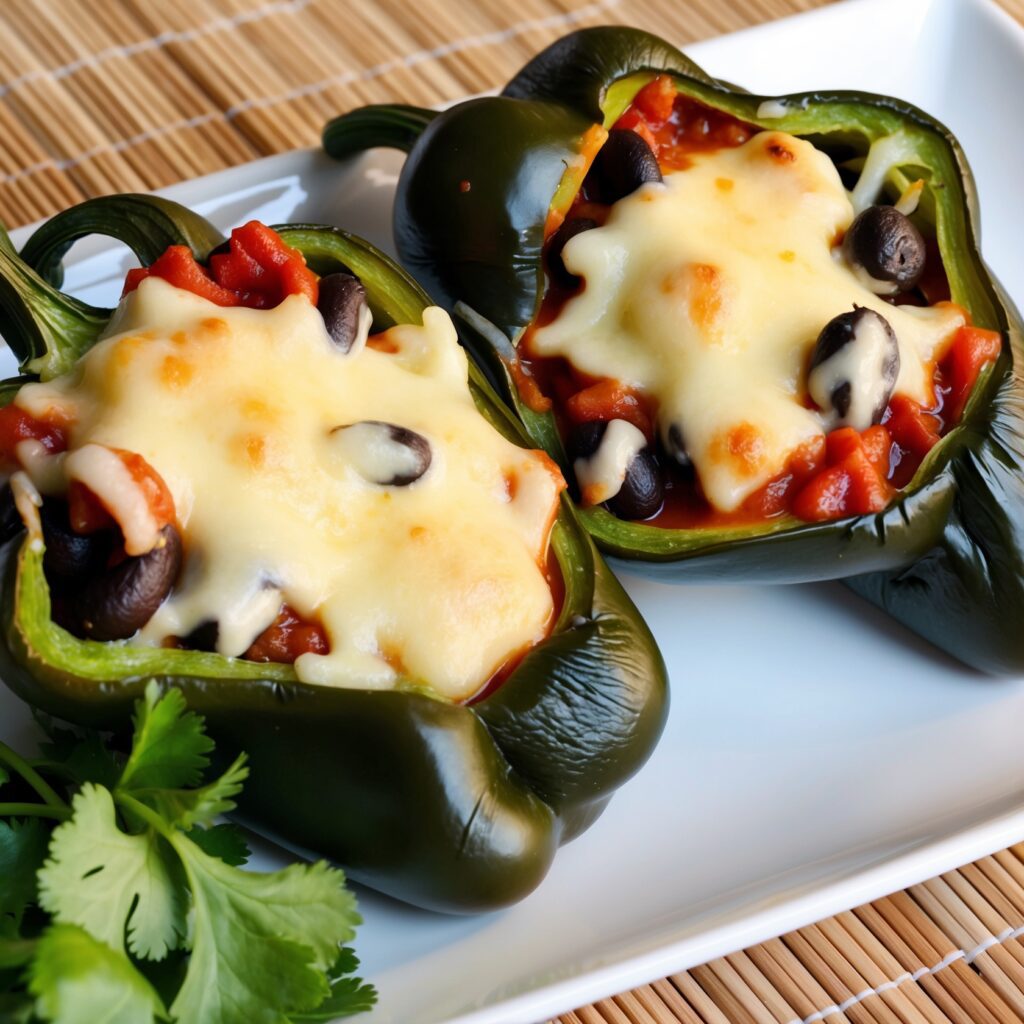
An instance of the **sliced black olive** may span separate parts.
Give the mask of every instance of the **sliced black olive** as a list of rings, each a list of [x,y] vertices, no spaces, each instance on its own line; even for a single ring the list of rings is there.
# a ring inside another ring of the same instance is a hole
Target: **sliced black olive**
[[[8,482],[0,490],[0,545],[5,543],[19,533],[24,527],[14,499],[13,490]]]
[[[631,194],[646,182],[659,182],[663,180],[656,157],[647,142],[639,135],[631,130],[613,129],[599,151],[587,176],[586,182],[588,195],[600,202],[613,203]]]
[[[853,310],[834,317],[821,331],[812,352],[808,380],[808,393],[820,408],[832,413],[834,426],[850,426],[861,431],[880,421],[891,397],[900,370],[900,355],[896,336],[887,320],[878,313],[867,308],[854,306]]]
[[[567,287],[573,287],[580,279],[566,268],[562,256],[563,249],[570,239],[583,232],[598,227],[597,221],[590,218],[582,217],[564,221],[551,237],[548,243],[547,252],[548,272],[553,281]]]
[[[603,504],[617,517],[624,520],[641,520],[649,518],[661,508],[664,496],[663,482],[658,461],[653,451],[648,447],[636,453],[627,467],[622,484],[618,492]],[[575,426],[570,435],[568,441],[569,452],[574,459],[586,459],[596,455],[609,425],[606,421],[591,421]]]
[[[113,542],[113,534],[107,530],[86,534],[79,534],[72,529],[66,503],[55,498],[47,498],[39,511],[45,545],[44,570],[49,581],[55,579],[70,581],[89,577],[102,570],[110,553]]]
[[[380,421],[367,420],[336,428],[332,433],[335,443],[348,462],[369,482],[382,486],[406,486],[421,478],[431,466],[432,452],[428,439],[405,427]]]
[[[367,305],[367,294],[362,282],[353,274],[346,272],[338,272],[322,277],[319,282],[317,307],[323,318],[329,335],[334,343],[342,352],[347,353],[351,350],[359,334],[361,317]]]
[[[76,634],[85,638],[107,641],[129,638],[148,622],[172,589],[181,567],[182,547],[180,535],[172,524],[163,527],[158,545],[144,555],[128,557],[86,583],[74,596],[72,613]]]
[[[925,242],[920,232],[907,216],[891,206],[878,205],[867,208],[857,216],[846,233],[843,244],[844,256],[853,267],[862,269],[878,286],[871,289],[883,294],[891,294],[896,291],[906,291],[914,287],[922,276],[925,263]]]

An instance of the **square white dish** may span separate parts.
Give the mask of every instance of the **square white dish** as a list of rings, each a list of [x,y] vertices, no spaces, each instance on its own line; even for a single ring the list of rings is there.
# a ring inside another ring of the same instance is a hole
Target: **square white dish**
[[[499,914],[457,920],[417,911],[360,889],[364,925],[356,943],[367,976],[381,989],[381,1003],[366,1021],[383,1024],[527,1024],[808,923],[1024,839],[1024,680],[993,680],[959,667],[835,584],[794,587],[676,587],[623,577],[662,646],[673,683],[673,709],[663,741],[645,770],[621,791],[595,827],[561,851],[547,880],[523,904]],[[1024,161],[1024,139],[1006,126],[1002,97],[1024,94],[1024,31],[986,0],[851,0],[835,6],[691,47],[688,52],[711,72],[765,94],[836,86],[904,96],[945,121],[962,141],[978,176],[987,259],[1018,302],[1024,301],[1024,264],[1016,257],[1024,224],[1015,171]],[[255,216],[270,223],[301,220],[334,222],[390,248],[389,205],[400,157],[377,152],[344,169],[310,150],[273,157],[168,189],[165,194],[204,212],[224,229]],[[128,258],[121,251],[95,240],[74,249],[67,286],[93,301],[114,302]],[[9,692],[0,688],[0,736],[27,750],[35,740],[28,712]],[[259,863],[271,867],[281,858],[265,849]]]

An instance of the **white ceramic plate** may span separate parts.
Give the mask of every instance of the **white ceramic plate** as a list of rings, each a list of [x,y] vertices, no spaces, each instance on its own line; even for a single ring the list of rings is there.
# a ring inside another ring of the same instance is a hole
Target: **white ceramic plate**
[[[939,873],[1024,838],[1024,680],[991,680],[956,665],[835,584],[794,587],[675,587],[626,577],[627,585],[662,645],[673,681],[673,709],[662,743],[644,771],[621,791],[593,829],[561,851],[547,880],[530,898],[507,912],[467,919],[443,918],[359,891],[365,923],[356,942],[365,970],[382,992],[374,1024],[527,1024],[776,935]],[[765,93],[828,87],[859,88],[904,96],[945,120],[963,142],[980,180],[987,258],[1018,301],[1024,300],[1024,208],[1018,188],[1024,138],[1011,124],[1007,98],[1024,95],[1024,31],[984,0],[853,0],[696,46],[688,51],[711,72]],[[337,223],[389,246],[389,204],[399,157],[375,153],[346,170],[309,151],[278,156],[168,189],[166,194],[203,211],[225,229],[254,216],[269,222],[320,220]],[[114,301],[128,258],[98,243],[77,247],[68,283],[93,301]],[[26,746],[34,742],[28,713],[9,693],[0,690],[0,735]],[[262,864],[280,861],[275,851],[261,851]]]

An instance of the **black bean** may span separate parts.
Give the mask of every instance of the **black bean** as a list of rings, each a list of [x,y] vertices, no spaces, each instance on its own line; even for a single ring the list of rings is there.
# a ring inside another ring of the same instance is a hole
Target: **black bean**
[[[181,538],[176,528],[169,523],[161,532],[160,542],[149,552],[143,555],[126,558],[101,574],[93,577],[73,597],[72,613],[76,634],[86,638],[104,641],[127,639],[147,623],[170,592],[180,571],[182,556]]]
[[[39,511],[45,545],[44,568],[47,578],[71,581],[85,578],[102,570],[110,554],[114,539],[111,531],[105,530],[87,534],[81,534],[74,531],[70,523],[67,502],[47,497]]]
[[[362,282],[353,274],[346,272],[338,272],[322,277],[319,282],[317,307],[323,318],[329,335],[336,346],[344,353],[348,353],[358,337],[362,312],[367,304],[367,294]]]
[[[826,324],[819,335],[811,355],[808,389],[813,400],[823,409],[833,412],[835,426],[849,426],[862,430],[881,420],[892,394],[900,370],[900,356],[897,338],[887,320],[875,311],[854,305],[853,310],[836,316]],[[849,364],[858,365],[869,365],[869,375],[863,379],[851,379],[845,371]]]
[[[662,477],[658,461],[653,451],[648,447],[638,452],[629,463],[620,490],[604,504],[618,518],[626,520],[640,520],[649,518],[661,508],[664,495]],[[567,445],[572,459],[586,459],[592,457],[599,449],[608,425],[607,421],[589,421],[575,426],[569,436]]]
[[[922,276],[925,264],[925,242],[920,232],[905,215],[891,206],[878,205],[867,208],[857,216],[846,233],[843,244],[844,255],[851,265],[862,268],[870,277],[889,286],[888,291],[906,291],[914,287]]]
[[[219,622],[213,618],[201,622],[185,636],[181,638],[182,645],[187,649],[199,651],[216,652],[219,635]]]
[[[662,478],[656,457],[650,449],[643,449],[634,456],[627,469],[622,486],[617,494],[605,504],[609,510],[621,520],[642,520],[650,518],[661,508],[664,497]]]
[[[647,142],[639,135],[631,130],[612,129],[597,155],[586,179],[587,194],[598,201],[611,204],[631,194],[647,182],[659,182],[663,180],[657,159]]]
[[[0,490],[0,545],[4,544],[19,533],[23,528],[22,520],[14,499],[13,490],[8,482]]]
[[[367,420],[335,428],[331,435],[337,438],[346,459],[365,480],[381,486],[406,486],[420,479],[428,470],[432,461],[432,451],[429,441],[421,435],[405,427],[380,421]]]
[[[663,444],[666,453],[681,469],[691,469],[692,461],[686,447],[681,428],[673,422],[664,433]]]
[[[569,435],[567,446],[571,459],[588,458],[596,452],[607,428],[607,421],[594,420],[575,425]]]
[[[562,256],[563,249],[570,239],[583,232],[598,227],[597,221],[591,218],[581,217],[564,221],[551,237],[548,243],[546,252],[548,272],[552,280],[565,287],[575,286],[581,280],[566,268]]]

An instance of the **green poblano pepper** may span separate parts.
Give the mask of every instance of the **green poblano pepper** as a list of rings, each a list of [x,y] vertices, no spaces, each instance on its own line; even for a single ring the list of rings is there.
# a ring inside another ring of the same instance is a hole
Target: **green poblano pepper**
[[[472,706],[449,704],[413,682],[385,692],[302,684],[289,665],[262,664],[196,651],[147,648],[77,639],[53,623],[41,545],[22,533],[1,551],[4,594],[0,673],[11,688],[33,706],[82,725],[122,731],[149,678],[182,689],[190,706],[205,715],[219,750],[249,752],[253,775],[240,810],[255,827],[294,847],[316,851],[340,862],[358,880],[404,900],[448,912],[491,910],[522,898],[542,880],[558,847],[596,819],[615,789],[643,765],[663,729],[668,703],[665,667],[650,632],[598,554],[569,501],[564,498],[551,540],[565,587],[565,600],[551,635],[532,649],[496,691]],[[25,375],[0,387],[7,402],[24,382],[64,371],[97,340],[112,312],[86,306],[58,291],[60,259],[73,240],[98,229],[129,244],[146,264],[170,244],[187,244],[201,260],[222,240],[210,224],[168,201],[134,196],[90,201],[53,218],[25,247],[36,268],[17,255],[5,235],[0,242],[0,330],[22,363]],[[367,243],[342,231],[317,225],[285,225],[276,229],[321,274],[348,267],[365,285],[377,331],[397,323],[418,323],[429,299],[398,266]],[[470,368],[471,389],[478,409],[498,430],[521,445],[529,442],[475,366]]]
[[[545,221],[553,205],[568,208],[566,168],[579,156],[583,136],[592,125],[612,126],[644,84],[658,74],[670,73],[681,93],[751,124],[808,138],[827,153],[868,166],[892,196],[919,177],[926,183],[919,213],[936,236],[954,301],[968,310],[975,325],[1002,333],[1002,356],[979,380],[960,422],[930,453],[913,479],[883,513],[810,524],[788,516],[744,527],[673,529],[623,521],[598,506],[579,515],[600,548],[638,570],[673,580],[742,580],[790,582],[845,578],[849,586],[934,643],[972,665],[997,673],[1024,669],[1024,429],[1023,343],[1021,319],[979,255],[977,198],[967,159],[947,128],[912,105],[887,97],[843,90],[764,98],[710,77],[678,50],[649,33],[619,26],[579,30],[555,43],[526,65],[498,96],[468,100],[439,113],[400,106],[369,106],[330,121],[323,132],[326,151],[339,159],[372,146],[398,147],[408,153],[394,200],[395,242],[402,262],[467,323],[466,342],[535,441],[568,468],[552,413],[535,413],[521,398],[509,369],[517,341],[539,310],[545,287],[542,254]]]

